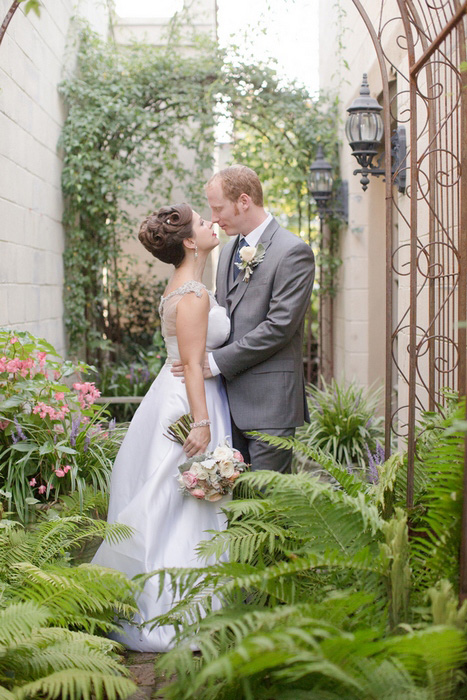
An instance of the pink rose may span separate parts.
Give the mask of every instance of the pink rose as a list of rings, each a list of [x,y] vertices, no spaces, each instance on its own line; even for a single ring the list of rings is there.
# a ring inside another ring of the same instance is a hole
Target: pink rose
[[[41,485],[38,490],[39,494],[44,494],[46,491],[46,487],[45,485]]]
[[[203,490],[198,488],[191,491],[191,495],[198,499],[203,499],[205,498],[205,494]]]
[[[234,450],[233,455],[234,459],[235,459],[240,462],[244,462],[244,460],[243,456],[238,450]]]
[[[182,475],[183,482],[186,487],[190,489],[194,487],[197,483],[197,479],[196,476],[189,471],[185,471]]]
[[[33,478],[29,481],[29,485],[33,487],[36,486],[36,480],[37,479]]]

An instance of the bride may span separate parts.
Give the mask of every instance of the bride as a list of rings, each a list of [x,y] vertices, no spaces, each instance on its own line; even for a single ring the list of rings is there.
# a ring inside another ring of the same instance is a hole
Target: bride
[[[183,496],[177,482],[178,466],[191,457],[215,448],[231,433],[230,417],[226,395],[220,377],[203,380],[204,352],[224,344],[230,333],[230,323],[224,308],[219,306],[201,281],[207,258],[219,242],[210,222],[204,220],[186,204],[164,207],[144,220],[140,228],[139,239],[149,252],[162,261],[174,265],[174,271],[160,303],[162,330],[168,353],[167,361],[136,412],[116,459],[112,473],[108,521],[128,524],[135,531],[132,537],[117,543],[103,542],[92,562],[122,571],[129,577],[162,568],[195,566],[199,564],[195,551],[199,542],[206,538],[206,531],[225,529],[226,521],[220,507],[228,497],[216,502],[200,501],[190,496]],[[138,599],[139,614],[133,624],[124,623],[120,635],[112,635],[131,650],[164,652],[171,648],[174,629],[170,626],[150,627],[140,625],[169,610],[175,602],[169,582],[159,597],[159,580],[157,576],[149,580]],[[183,447],[166,436],[168,426],[186,413],[193,415],[191,430]],[[184,367],[185,383],[169,371],[173,360],[180,360]]]

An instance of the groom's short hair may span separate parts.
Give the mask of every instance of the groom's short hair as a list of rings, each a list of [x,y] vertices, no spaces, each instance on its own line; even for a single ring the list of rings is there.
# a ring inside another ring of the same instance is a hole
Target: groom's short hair
[[[261,183],[259,178],[255,171],[248,167],[243,165],[234,165],[221,170],[212,176],[208,182],[206,187],[216,180],[220,180],[224,195],[232,202],[237,202],[241,194],[245,193],[250,196],[254,204],[263,207],[263,192]]]

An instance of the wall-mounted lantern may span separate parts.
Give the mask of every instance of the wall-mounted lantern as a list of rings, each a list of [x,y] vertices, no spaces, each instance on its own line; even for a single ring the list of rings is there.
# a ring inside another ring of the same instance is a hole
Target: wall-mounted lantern
[[[362,174],[360,181],[365,192],[369,183],[368,175],[378,176],[385,175],[385,170],[381,167],[382,155],[376,164],[373,164],[373,158],[377,155],[384,133],[384,127],[381,113],[383,108],[375,99],[371,97],[367,77],[364,73],[359,96],[353,102],[347,110],[349,114],[345,127],[345,133],[357,161],[361,167],[355,170],[354,174]],[[406,136],[404,126],[399,126],[394,132],[391,140],[392,144],[391,154],[392,158],[392,175],[396,174],[394,181],[400,192],[405,192],[406,178],[405,160],[406,156]]]
[[[348,217],[348,190],[346,181],[341,183],[338,191],[333,194],[333,184],[332,165],[325,160],[322,146],[318,143],[316,158],[310,167],[310,175],[309,179],[310,187],[310,191],[316,203],[321,221],[325,218],[325,216],[334,212],[346,221]]]

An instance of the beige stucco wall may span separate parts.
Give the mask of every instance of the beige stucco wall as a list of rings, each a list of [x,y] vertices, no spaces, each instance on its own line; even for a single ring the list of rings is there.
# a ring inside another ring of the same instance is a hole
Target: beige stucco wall
[[[66,113],[56,87],[63,78],[64,65],[73,65],[73,47],[67,44],[71,17],[76,14],[86,17],[94,29],[103,33],[107,32],[108,19],[106,3],[95,1],[57,0],[53,3],[42,3],[40,18],[32,12],[26,16],[20,7],[12,19],[0,48],[0,325],[30,331],[49,340],[63,354],[66,346],[63,319],[63,263],[64,234],[61,221],[63,206],[60,183],[62,162],[57,146]],[[11,0],[0,0],[0,18],[4,17],[11,4]]]
[[[346,140],[344,130],[347,108],[358,95],[363,73],[367,73],[372,96],[381,101],[382,84],[376,56],[370,36],[351,0],[339,0],[345,15],[343,21],[345,28],[343,35],[337,23],[336,4],[320,0],[320,89],[337,91],[340,98],[340,159],[341,177],[349,182],[349,226],[342,229],[340,240],[340,253],[343,263],[339,273],[339,290],[335,305],[335,340],[334,363],[336,378],[356,379],[362,385],[383,384],[385,371],[385,275],[386,265],[385,200],[385,185],[381,178],[371,177],[367,192],[363,192],[360,183],[360,176],[353,176],[353,170],[359,167]],[[365,5],[373,22],[377,19],[380,3],[368,1]],[[394,34],[397,29],[394,22],[388,29],[388,43],[397,62],[397,45],[392,46]],[[396,1],[392,0],[388,15],[396,16]],[[339,32],[344,46],[340,55],[337,47]],[[349,70],[343,66],[344,59],[349,64]]]

